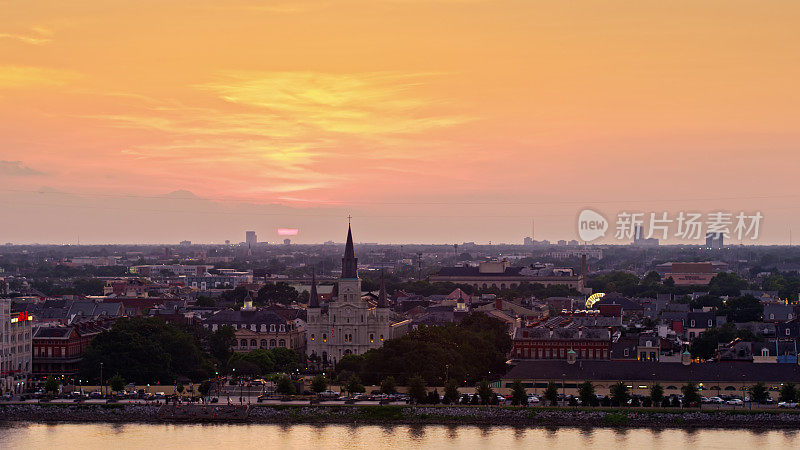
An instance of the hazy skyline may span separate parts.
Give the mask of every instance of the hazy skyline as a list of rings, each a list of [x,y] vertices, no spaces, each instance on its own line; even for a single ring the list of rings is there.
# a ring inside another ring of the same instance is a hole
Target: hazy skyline
[[[0,26],[0,206],[4,210],[0,242],[43,243],[151,243],[243,241],[245,230],[257,230],[260,240],[277,241],[277,227],[301,228],[295,242],[343,241],[347,215],[352,213],[356,240],[363,242],[459,243],[464,241],[520,243],[536,219],[536,240],[578,239],[574,222],[581,208],[595,208],[611,220],[618,211],[761,211],[765,217],[758,243],[788,243],[790,227],[800,231],[799,191],[793,183],[800,163],[800,95],[795,85],[800,76],[800,4],[795,2],[711,1],[621,1],[593,2],[448,0],[232,1],[124,1],[32,2],[0,0],[5,19]]]

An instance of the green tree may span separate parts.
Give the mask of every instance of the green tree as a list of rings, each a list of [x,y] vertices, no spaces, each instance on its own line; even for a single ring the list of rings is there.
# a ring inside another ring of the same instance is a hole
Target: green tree
[[[343,357],[337,364],[337,371],[346,369],[358,374],[368,384],[378,384],[385,376],[393,375],[400,384],[406,384],[412,374],[421,375],[428,384],[444,383],[448,378],[454,378],[460,381],[476,383],[483,378],[489,378],[493,374],[503,374],[506,369],[507,354],[511,347],[511,343],[505,323],[481,313],[473,313],[464,318],[460,324],[448,324],[444,326],[423,326],[399,338],[386,340],[382,347],[368,351],[362,355]]]
[[[720,312],[726,315],[729,321],[734,322],[757,322],[762,320],[763,312],[763,306],[760,300],[751,295],[741,296],[743,297],[730,298]]]
[[[654,406],[657,406],[661,404],[664,397],[664,388],[658,383],[656,383],[651,386],[650,391],[650,398]]]
[[[424,403],[426,398],[427,392],[425,381],[421,376],[415,375],[409,379],[408,384],[408,394],[411,400],[415,403]]]
[[[280,394],[287,395],[294,395],[296,392],[296,387],[289,376],[285,375],[279,375],[276,379],[276,392]]]
[[[748,282],[735,274],[727,272],[723,272],[714,276],[710,281],[708,286],[710,294],[720,296],[739,296],[742,290],[748,288]]]
[[[558,386],[555,382],[551,381],[548,384],[546,389],[544,393],[544,398],[550,402],[551,406],[556,406],[558,401]]]
[[[528,401],[527,393],[522,383],[519,379],[515,379],[512,384],[512,405],[517,406],[521,405],[527,407]]]
[[[384,394],[394,394],[397,392],[396,387],[396,382],[393,376],[386,376],[381,382],[381,392]]]
[[[691,342],[690,351],[692,357],[706,360],[712,358],[716,353],[719,342],[719,332],[715,329],[710,329],[702,333]]]
[[[316,393],[320,393],[325,391],[328,387],[328,381],[325,376],[320,374],[316,376],[312,379],[311,386],[312,391]]]
[[[277,347],[269,350],[269,353],[275,365],[274,370],[281,372],[289,373],[293,372],[300,367],[300,355],[294,350],[283,347]]]
[[[487,380],[483,378],[479,383],[476,389],[476,394],[481,398],[481,403],[485,405],[490,404],[493,398],[496,398],[493,391],[490,386]]]
[[[279,282],[275,283],[267,283],[258,290],[257,297],[254,301],[259,304],[262,305],[277,303],[288,305],[298,300],[299,294],[295,288],[284,282]]]
[[[629,388],[625,384],[625,383],[620,381],[611,386],[610,391],[612,401],[615,405],[622,406],[627,406],[627,402],[630,398]]]
[[[452,404],[456,404],[460,397],[459,388],[458,382],[454,379],[450,379],[446,384],[444,392],[444,399],[445,403]]]
[[[595,392],[595,388],[591,382],[587,380],[578,386],[578,391],[579,397],[583,406],[593,406],[597,399]]]
[[[226,325],[219,328],[216,331],[212,332],[208,339],[208,344],[211,355],[224,365],[227,362],[232,354],[231,348],[235,345],[236,339],[234,328]]]
[[[692,382],[688,382],[680,388],[683,395],[683,401],[685,405],[690,405],[695,404],[700,405],[701,397],[697,386]]]
[[[116,321],[110,330],[102,332],[93,339],[87,348],[81,363],[81,378],[99,380],[99,369],[102,362],[106,373],[119,373],[123,378],[148,383],[168,382],[182,376],[198,381],[207,378],[208,374],[204,369],[204,356],[198,344],[196,336],[174,325],[168,324],[157,318],[123,318]]]
[[[198,386],[198,391],[203,397],[207,397],[210,393],[212,388],[212,383],[208,381],[204,381]]]
[[[232,369],[235,368],[237,373],[244,376],[249,376],[266,375],[276,370],[277,366],[274,361],[272,352],[264,349],[259,349],[244,353],[239,352],[232,354],[228,362],[228,367]]]
[[[759,382],[749,388],[749,393],[752,401],[759,403],[765,403],[769,397],[769,393],[767,388],[763,382]]]
[[[779,400],[783,402],[795,402],[797,399],[797,391],[794,384],[789,382],[782,384],[780,391],[780,395]]]
[[[123,391],[126,383],[124,378],[118,373],[109,379],[109,384],[111,388],[112,392],[118,392]]]
[[[361,393],[365,392],[365,388],[358,376],[354,374],[350,378],[345,386],[345,390],[351,395],[354,393]]]
[[[45,382],[44,386],[45,392],[53,394],[57,393],[58,390],[60,385],[59,381],[55,378],[51,376],[48,376]]]

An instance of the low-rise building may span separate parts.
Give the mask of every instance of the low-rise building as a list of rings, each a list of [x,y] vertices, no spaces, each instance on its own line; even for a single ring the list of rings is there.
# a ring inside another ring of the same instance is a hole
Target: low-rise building
[[[257,309],[252,306],[252,300],[248,297],[245,301],[245,307],[238,311],[227,309],[221,310],[201,322],[205,328],[215,331],[224,326],[229,326],[233,328],[236,336],[236,345],[232,348],[238,352],[245,352],[258,349],[269,349],[279,347],[289,348],[303,354],[306,348],[305,337],[305,330],[293,320],[287,320],[277,313],[264,309]]]
[[[0,392],[20,392],[25,388],[32,368],[31,346],[32,340],[32,317],[25,311],[12,312],[10,299],[0,299]]]

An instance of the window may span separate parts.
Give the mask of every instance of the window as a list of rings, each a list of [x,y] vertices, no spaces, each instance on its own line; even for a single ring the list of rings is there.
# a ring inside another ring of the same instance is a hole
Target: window
[[[708,321],[708,327],[713,327],[713,322],[710,318]]]
[[[791,332],[790,328],[786,328],[785,333],[786,336],[790,336]]]
[[[695,327],[695,320],[691,320],[690,325],[691,327]]]
[[[312,333],[310,337],[311,341],[314,341],[315,339],[315,335],[313,334]]]
[[[267,341],[265,339],[261,339],[260,342],[260,347],[262,348],[266,348],[267,346]]]
[[[286,331],[285,326],[284,324],[281,324],[279,328],[280,333],[281,332],[285,332]]]
[[[270,324],[270,332],[275,332],[276,330],[275,324]]]
[[[625,356],[629,356],[629,349],[627,348],[625,348],[623,354]]]
[[[276,345],[276,341],[275,339],[271,339],[269,342],[269,344],[270,348],[274,348]]]
[[[764,357],[768,357],[769,355],[769,350],[766,348],[762,348],[761,351],[761,356]]]
[[[256,339],[251,339],[250,342],[250,346],[254,348],[257,346],[257,342]]]
[[[769,317],[772,321],[775,317],[774,314],[775,313],[771,313]]]
[[[280,339],[278,343],[278,346],[281,347],[286,347],[286,343],[285,339]]]
[[[240,343],[240,347],[245,348],[247,347],[247,340],[245,339],[241,339]]]

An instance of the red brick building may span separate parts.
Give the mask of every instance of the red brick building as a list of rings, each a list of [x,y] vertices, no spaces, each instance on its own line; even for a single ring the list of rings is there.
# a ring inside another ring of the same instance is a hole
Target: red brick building
[[[569,350],[574,351],[578,360],[584,359],[595,360],[609,360],[612,340],[610,331],[606,329],[575,327],[556,328],[539,326],[540,327],[517,328],[514,337],[511,357],[515,359],[547,359],[566,360]]]
[[[40,379],[50,376],[65,375],[69,376],[77,373],[79,364],[82,359],[86,349],[95,336],[105,330],[110,325],[110,321],[92,320],[66,326],[58,326],[50,325],[37,327],[34,333],[32,346],[33,354],[33,364],[32,377]]]

